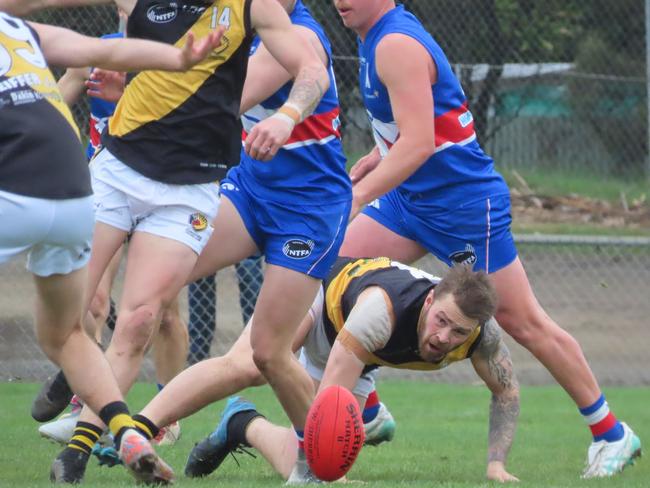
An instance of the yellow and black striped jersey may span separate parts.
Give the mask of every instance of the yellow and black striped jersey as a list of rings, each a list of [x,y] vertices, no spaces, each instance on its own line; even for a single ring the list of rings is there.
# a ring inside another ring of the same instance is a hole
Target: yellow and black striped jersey
[[[58,199],[79,198],[92,194],[89,172],[79,137],[79,131],[68,107],[64,102],[53,76],[42,53],[36,32],[24,21],[0,11],[0,189],[13,193],[37,198]]]
[[[193,184],[210,182],[222,178],[229,167],[238,164],[241,150],[241,126],[239,118],[240,102],[246,73],[249,47],[253,37],[250,19],[250,0],[193,1],[189,0],[138,0],[127,24],[128,36],[154,40],[178,46],[184,45],[188,32],[192,31],[198,40],[222,24],[227,28],[221,45],[206,58],[186,72],[145,71],[131,77],[103,138],[104,145],[124,163],[151,179],[174,184]]]
[[[441,280],[422,271],[385,258],[338,258],[328,278],[324,283],[325,299],[323,310],[323,323],[329,342],[333,344],[339,331],[343,328],[345,321],[361,293],[368,287],[375,286],[382,288],[391,300],[395,321],[395,327],[388,342],[382,349],[370,353],[372,361],[366,368],[365,372],[378,366],[418,370],[437,370],[445,367],[450,363],[469,358],[480,342],[482,335],[482,328],[478,326],[463,344],[449,353],[440,361],[436,363],[425,362],[419,355],[418,332],[418,320],[427,295]]]

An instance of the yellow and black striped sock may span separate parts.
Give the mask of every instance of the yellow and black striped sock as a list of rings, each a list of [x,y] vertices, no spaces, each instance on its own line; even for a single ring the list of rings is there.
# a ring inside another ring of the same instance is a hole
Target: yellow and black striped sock
[[[151,420],[141,414],[137,414],[132,417],[137,430],[150,440],[156,437],[160,430]]]
[[[135,429],[136,427],[134,422],[129,413],[127,405],[121,401],[116,401],[108,404],[101,409],[98,415],[109,428],[114,437],[115,446],[119,451],[122,435],[128,429]]]
[[[90,423],[80,421],[77,423],[72,436],[66,447],[84,452],[85,454],[90,455],[93,447],[102,434],[102,429]]]

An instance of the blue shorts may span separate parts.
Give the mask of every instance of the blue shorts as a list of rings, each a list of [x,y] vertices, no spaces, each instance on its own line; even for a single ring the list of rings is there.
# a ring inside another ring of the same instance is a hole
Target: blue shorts
[[[248,232],[264,256],[267,263],[291,269],[319,279],[325,279],[336,259],[343,240],[351,208],[351,199],[344,202],[310,206],[268,200],[255,196],[254,187],[246,185],[246,176],[236,167],[231,169],[221,183],[221,195],[227,197],[234,205],[243,221]]]
[[[398,190],[393,190],[370,204],[362,212],[399,235],[416,242],[449,266],[456,263],[464,263],[472,265],[475,270],[483,270],[490,274],[511,264],[518,255],[511,232],[510,198],[508,194],[497,195],[475,199],[452,206],[446,209],[439,206],[439,202],[428,206],[426,201],[409,199],[406,195]]]

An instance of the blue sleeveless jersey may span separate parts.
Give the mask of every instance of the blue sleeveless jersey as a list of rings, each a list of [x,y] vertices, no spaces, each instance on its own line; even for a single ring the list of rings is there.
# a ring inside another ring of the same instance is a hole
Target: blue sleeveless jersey
[[[263,198],[274,201],[293,202],[304,204],[319,205],[329,202],[341,202],[351,199],[351,184],[345,168],[345,158],[341,142],[338,98],[332,64],[331,45],[323,29],[313,18],[301,0],[298,0],[290,17],[293,24],[303,26],[313,31],[317,35],[329,58],[328,68],[330,83],[330,87],[312,114],[295,127],[290,138],[270,162],[261,162],[250,157],[242,150],[239,170],[255,182],[255,194]],[[270,116],[287,101],[289,93],[293,85],[289,82],[273,95],[241,116],[245,136],[259,122]],[[260,45],[260,38],[256,37],[251,47],[251,57]]]
[[[86,152],[88,159],[92,158],[101,143],[101,134],[108,123],[108,119],[113,115],[117,103],[109,102],[93,97],[89,97],[90,114],[89,121],[89,140]],[[113,33],[102,36],[102,39],[119,38],[125,37],[122,33]]]
[[[393,115],[387,90],[377,75],[375,56],[376,47],[383,37],[389,34],[398,33],[414,38],[426,48],[435,63],[438,74],[437,81],[432,87],[434,103],[435,141],[435,153],[412,175],[397,188],[424,203],[428,200],[435,206],[444,206],[472,196],[480,197],[508,193],[508,189],[501,175],[495,171],[492,159],[484,153],[477,141],[472,115],[468,108],[467,100],[460,84],[453,72],[444,52],[415,16],[399,6],[386,13],[369,31],[364,42],[359,39],[360,73],[360,88],[371,124],[374,138],[382,156],[386,155],[399,136],[399,131]]]

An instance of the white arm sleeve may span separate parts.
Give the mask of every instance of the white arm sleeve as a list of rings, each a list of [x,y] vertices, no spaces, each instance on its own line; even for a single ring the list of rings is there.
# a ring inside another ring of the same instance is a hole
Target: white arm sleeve
[[[387,343],[391,336],[393,328],[391,316],[386,301],[384,294],[379,288],[373,287],[362,294],[348,316],[343,328],[358,341],[361,346],[369,352],[373,352],[384,347]]]

